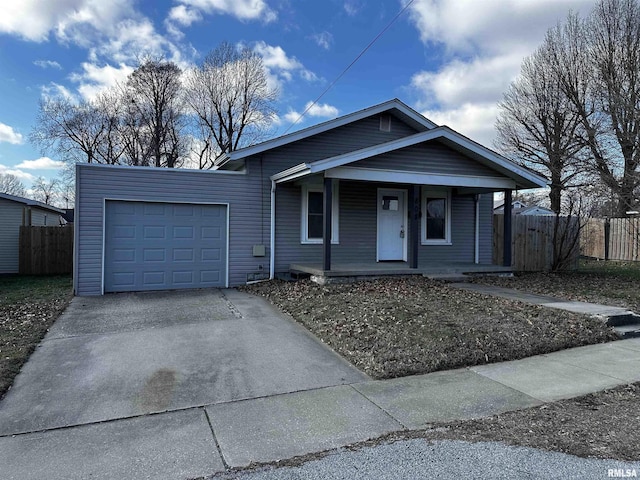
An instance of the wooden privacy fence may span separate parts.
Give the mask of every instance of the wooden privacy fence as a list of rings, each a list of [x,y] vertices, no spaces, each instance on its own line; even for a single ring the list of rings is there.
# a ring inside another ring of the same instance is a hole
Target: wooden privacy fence
[[[585,256],[603,259],[630,261],[640,261],[640,218],[610,218],[607,226],[607,219],[589,219],[581,233],[581,254]]]
[[[72,272],[73,264],[73,226],[58,227],[50,226],[21,226],[19,240],[19,273],[34,275],[59,274],[68,274]]]
[[[552,268],[554,251],[553,244],[556,216],[512,215],[512,265],[516,271],[547,271]],[[577,268],[580,251],[578,240],[573,245],[571,241],[579,232],[579,219],[574,217],[560,217],[558,227],[558,238],[564,235],[565,239],[557,242],[562,248],[562,255],[567,257],[565,268],[572,269]],[[504,214],[495,214],[493,225],[493,264],[503,264]]]

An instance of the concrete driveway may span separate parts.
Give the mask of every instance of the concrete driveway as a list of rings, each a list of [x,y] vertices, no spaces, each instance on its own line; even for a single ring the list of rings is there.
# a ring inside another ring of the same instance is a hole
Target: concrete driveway
[[[101,297],[77,297],[58,320],[17,378],[13,388],[0,404],[0,435],[39,431],[137,416],[158,412],[183,410],[188,408],[357,382],[368,378],[303,329],[282,315],[262,299],[233,290],[198,290],[169,292],[109,295]]]

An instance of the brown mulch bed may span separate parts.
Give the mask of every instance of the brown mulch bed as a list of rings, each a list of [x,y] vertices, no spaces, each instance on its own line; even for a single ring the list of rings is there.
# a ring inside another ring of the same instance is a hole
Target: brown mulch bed
[[[404,277],[345,284],[321,286],[308,281],[291,282],[273,281],[245,287],[245,291],[264,296],[360,369],[376,379],[382,379],[516,359],[578,346],[615,340],[617,335],[599,320],[582,315],[540,307],[455,289],[447,285],[420,277]]]
[[[0,277],[0,400],[11,386],[16,375],[53,323],[68,304],[71,298],[71,280],[69,276],[59,277]]]

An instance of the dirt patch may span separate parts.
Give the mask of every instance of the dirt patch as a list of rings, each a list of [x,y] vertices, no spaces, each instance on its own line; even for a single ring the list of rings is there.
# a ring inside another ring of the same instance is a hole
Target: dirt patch
[[[8,390],[20,369],[61,312],[65,309],[71,298],[71,277],[15,277],[0,277],[0,400]]]
[[[404,277],[354,283],[322,286],[308,281],[291,282],[273,281],[246,287],[245,291],[263,295],[359,368],[374,378],[381,379],[516,359],[578,346],[614,340],[618,336],[600,321],[590,317],[488,296],[473,292],[463,292],[443,284],[420,277]]]

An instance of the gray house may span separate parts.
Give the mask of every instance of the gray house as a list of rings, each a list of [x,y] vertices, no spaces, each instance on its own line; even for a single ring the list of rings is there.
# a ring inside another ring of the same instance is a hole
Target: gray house
[[[0,274],[19,273],[19,238],[20,226],[60,226],[62,210],[31,199],[0,193]]]
[[[441,269],[464,271],[500,270],[492,262],[492,193],[504,191],[510,205],[511,190],[544,187],[546,180],[448,128],[435,124],[396,99],[220,157],[212,171],[162,169],[81,164],[77,168],[74,286],[78,295],[94,295],[109,292],[233,286],[283,273],[306,272],[320,277],[418,273]],[[505,265],[511,265],[509,248],[505,248]]]

